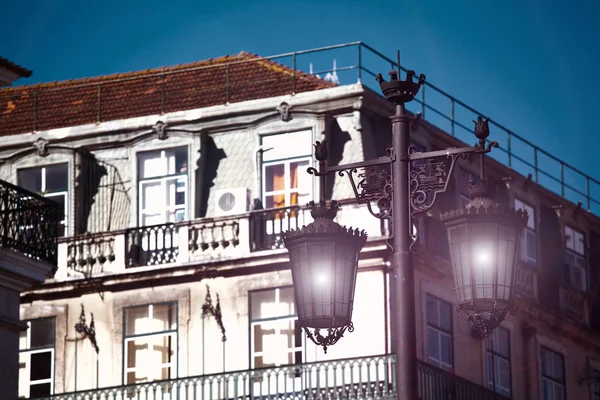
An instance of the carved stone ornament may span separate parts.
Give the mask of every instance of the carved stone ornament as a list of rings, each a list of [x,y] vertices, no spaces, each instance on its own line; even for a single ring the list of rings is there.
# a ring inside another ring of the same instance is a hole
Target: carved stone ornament
[[[162,141],[162,140],[166,140],[168,138],[167,129],[167,124],[162,121],[158,121],[155,125],[152,126],[153,130],[156,134],[158,139]]]
[[[291,108],[292,108],[287,102],[283,102],[275,109],[279,112],[282,121],[287,122],[291,120],[292,119],[291,112]]]
[[[33,146],[37,149],[39,157],[45,157],[49,155],[47,148],[48,142],[46,139],[42,138],[38,138],[33,144]]]

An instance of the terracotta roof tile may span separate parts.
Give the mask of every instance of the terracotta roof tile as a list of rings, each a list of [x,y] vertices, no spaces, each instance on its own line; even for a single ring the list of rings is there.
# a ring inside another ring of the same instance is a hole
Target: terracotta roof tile
[[[293,86],[293,69],[247,52],[242,52],[237,55],[223,57],[182,65],[105,76],[0,89],[0,136],[12,135],[39,130],[45,130],[85,124],[200,108],[222,104],[272,97],[291,93]],[[297,70],[295,77],[295,92],[299,93],[336,86],[335,84]],[[226,77],[229,68],[229,83]]]
[[[3,67],[17,74],[21,77],[27,78],[31,76],[32,75],[32,71],[22,67],[11,61],[2,57],[0,57],[0,67]]]

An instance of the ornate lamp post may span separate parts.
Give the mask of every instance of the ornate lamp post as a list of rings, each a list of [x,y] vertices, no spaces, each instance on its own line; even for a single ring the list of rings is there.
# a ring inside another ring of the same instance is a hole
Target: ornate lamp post
[[[498,325],[512,306],[516,259],[520,233],[527,220],[526,214],[504,208],[485,197],[486,191],[483,156],[499,145],[493,141],[486,147],[489,130],[487,122],[480,117],[475,127],[479,141],[475,146],[420,153],[411,152],[409,137],[409,118],[404,105],[412,100],[426,79],[423,74],[413,83],[414,71],[409,71],[405,80],[399,80],[400,71],[391,70],[389,83],[379,73],[376,78],[385,97],[396,105],[392,121],[392,148],[388,150],[389,156],[362,162],[328,167],[325,143],[315,143],[315,156],[319,163],[319,169],[309,168],[308,172],[320,178],[321,201],[309,204],[314,222],[300,229],[284,232],[283,239],[289,252],[298,318],[308,337],[325,350],[339,340],[346,330],[354,330],[351,319],[359,253],[366,240],[366,233],[342,227],[333,221],[338,208],[337,202],[324,200],[325,179],[330,172],[348,176],[358,203],[366,205],[374,217],[391,221],[395,296],[391,298],[390,310],[395,316],[396,377],[399,399],[418,399],[413,258],[412,246],[416,243],[411,218],[432,208],[439,193],[445,192],[457,159],[473,152],[481,156],[481,186],[473,187],[471,203],[465,208],[444,214],[443,220],[447,228],[460,311],[467,313],[471,321],[485,334]],[[412,168],[412,161],[426,161]],[[379,168],[391,164],[389,170]]]

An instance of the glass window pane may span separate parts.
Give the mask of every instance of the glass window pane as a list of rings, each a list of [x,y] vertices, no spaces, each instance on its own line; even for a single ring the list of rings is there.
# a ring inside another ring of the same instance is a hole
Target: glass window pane
[[[284,194],[279,194],[281,195],[266,196],[265,199],[265,208],[269,209],[271,208],[275,208],[286,207],[285,196]]]
[[[309,165],[308,159],[303,161],[293,162],[290,165],[290,188],[295,189],[299,188],[301,192],[308,191],[310,188],[312,180],[312,176],[305,171]]]
[[[171,303],[169,304],[165,304],[153,305],[153,318],[156,322],[155,323],[155,332],[165,331],[170,330],[176,330],[176,308],[175,304]]]
[[[41,168],[30,168],[18,170],[17,177],[18,175],[18,186],[35,193],[40,193],[42,190],[42,185]]]
[[[166,156],[170,158],[170,162],[174,163],[172,167],[168,168],[170,169],[169,174],[187,174],[188,170],[188,151],[187,147],[181,147],[176,149],[168,151]]]
[[[265,166],[265,175],[264,179],[265,183],[265,191],[269,192],[276,191],[285,190],[285,164],[277,164],[275,165],[271,165]]]
[[[66,191],[68,190],[68,164],[59,164],[57,165],[52,165],[45,167],[46,182],[45,192],[48,193]]]
[[[427,354],[429,358],[436,360],[440,359],[439,336],[439,332],[432,328],[428,328],[427,333]]]
[[[163,176],[167,175],[167,162],[166,158],[162,157],[162,151],[155,151],[153,152],[146,152],[138,154],[138,171],[140,179],[144,179]]]
[[[155,354],[154,359],[156,360],[160,360],[160,364],[170,364],[174,355],[174,346],[175,348],[174,338],[171,334],[167,336],[162,336],[154,337],[152,341],[153,343],[153,353]]]
[[[263,290],[250,293],[251,309],[251,319],[256,320],[273,317],[277,315],[273,313],[273,311],[276,298],[276,293],[274,289],[268,290]]]
[[[279,304],[280,304],[279,308],[280,316],[292,316],[296,315],[294,307],[294,294],[293,287],[287,287],[278,289],[279,293]]]
[[[509,330],[504,328],[499,328],[497,335],[497,342],[495,346],[495,351],[505,357],[510,359],[509,348]]]
[[[438,320],[439,322],[438,313],[437,299],[431,296],[427,295],[426,298],[426,304],[427,322],[428,324],[432,324],[438,326]]]
[[[263,154],[263,161],[268,161],[279,160],[287,158],[306,156],[311,156],[313,151],[313,144],[312,131],[307,130],[305,131],[263,136],[262,141],[263,148],[268,149]]]
[[[448,303],[443,301],[439,301],[440,307],[439,311],[440,315],[440,327],[447,331],[452,331],[452,312],[451,305]]]
[[[51,383],[42,383],[40,384],[34,384],[30,386],[29,395],[34,398],[36,397],[49,396],[51,393]]]
[[[53,347],[55,340],[55,326],[54,328],[55,319],[46,318],[42,319],[30,320],[30,338],[31,342],[30,344],[30,348],[43,347]]]
[[[165,207],[165,195],[163,187],[162,182],[148,182],[142,184],[141,197],[141,206],[144,211],[149,212],[156,212],[163,211]]]
[[[125,327],[125,335],[130,335],[148,333],[149,306],[144,306],[140,307],[129,308],[125,310],[125,320],[126,318]]]
[[[441,343],[440,354],[440,361],[452,366],[452,339],[450,335],[440,334]]]
[[[30,354],[30,380],[34,380],[51,379],[52,352],[51,351],[45,351],[43,352]]]

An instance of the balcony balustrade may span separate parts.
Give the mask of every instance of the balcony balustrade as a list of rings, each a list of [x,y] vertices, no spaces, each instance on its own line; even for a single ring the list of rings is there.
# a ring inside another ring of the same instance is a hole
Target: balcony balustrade
[[[574,321],[588,325],[589,324],[588,300],[585,293],[578,289],[565,285],[561,285],[559,288],[559,304],[560,312],[566,317]]]
[[[515,288],[516,294],[524,298],[532,299],[536,301],[538,297],[537,290],[537,274],[533,267],[528,265],[524,263],[520,263],[516,271]]]
[[[4,181],[0,180],[0,247],[19,252],[27,256],[57,266],[57,245],[58,227],[60,219],[58,204],[50,200]]]
[[[59,250],[59,271],[55,279],[73,279],[115,273],[122,273],[133,268],[183,264],[191,262],[204,262],[214,259],[224,260],[249,256],[253,253],[283,249],[281,233],[290,229],[296,229],[312,222],[310,211],[300,206],[261,210],[238,215],[215,218],[205,218],[182,222],[133,228],[121,231],[82,235],[60,239]],[[345,205],[338,213],[337,222],[343,225],[357,225],[366,230],[371,238],[383,237],[387,231],[375,218],[365,218],[368,212],[366,206],[351,203]]]
[[[37,399],[58,400],[219,400],[322,400],[329,399],[347,400],[396,399],[395,360],[394,355],[385,355],[321,362],[317,362],[271,368],[238,371],[157,381],[153,382],[96,389],[55,395]],[[421,400],[501,400],[505,398],[481,386],[434,367],[418,361],[419,392]]]

